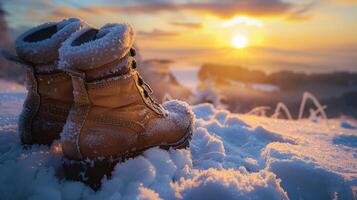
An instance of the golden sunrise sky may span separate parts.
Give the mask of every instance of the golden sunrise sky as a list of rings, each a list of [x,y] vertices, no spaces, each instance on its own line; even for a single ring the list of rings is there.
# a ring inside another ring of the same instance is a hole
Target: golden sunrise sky
[[[99,27],[108,22],[130,22],[136,30],[136,44],[140,50],[140,54],[144,59],[157,58],[167,59],[197,65],[207,62],[229,64],[260,69],[265,71],[284,70],[292,70],[309,72],[318,71],[357,71],[357,0],[222,0],[218,1],[208,0],[176,0],[172,1],[156,0],[125,0],[121,1],[109,0],[85,0],[68,1],[58,0],[54,1],[36,0],[11,0],[2,2],[4,9],[7,13],[7,20],[15,36],[27,28],[43,22],[59,20],[70,17],[78,17],[82,18],[92,25]]]

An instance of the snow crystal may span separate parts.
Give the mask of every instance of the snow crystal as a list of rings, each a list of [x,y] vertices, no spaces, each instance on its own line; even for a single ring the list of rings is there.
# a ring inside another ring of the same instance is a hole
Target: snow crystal
[[[50,147],[35,145],[30,148],[23,148],[20,144],[16,129],[16,122],[20,109],[21,104],[25,96],[14,93],[1,93],[0,98],[0,154],[0,191],[2,199],[280,199],[348,199],[355,199],[357,185],[356,130],[343,128],[340,119],[329,119],[329,128],[322,122],[312,123],[308,120],[292,121],[245,115],[232,114],[224,110],[217,110],[209,104],[194,106],[192,110],[196,116],[195,121],[196,127],[189,149],[173,150],[166,151],[158,148],[152,148],[146,151],[141,155],[116,165],[111,178],[103,178],[101,190],[95,192],[81,182],[68,181],[63,179],[61,160],[62,156],[59,140]],[[178,106],[170,104],[166,107]]]

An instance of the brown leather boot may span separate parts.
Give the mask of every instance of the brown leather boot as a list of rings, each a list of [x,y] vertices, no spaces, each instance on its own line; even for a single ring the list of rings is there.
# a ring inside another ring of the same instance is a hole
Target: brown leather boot
[[[53,22],[40,25],[27,31],[17,38],[15,45],[18,58],[21,62],[27,66],[27,84],[28,94],[23,106],[23,109],[19,119],[18,127],[21,140],[23,144],[51,144],[54,139],[58,139],[66,119],[73,100],[71,79],[67,74],[56,69],[56,64],[58,57],[58,49],[63,41],[67,39],[72,34],[86,25],[78,19],[72,18],[58,22]]]
[[[78,176],[78,171],[82,171],[87,177],[86,181],[96,188],[103,174],[109,174],[116,162],[121,161],[138,154],[152,147],[158,146],[162,148],[184,148],[188,146],[192,134],[193,124],[193,114],[186,103],[176,101],[172,101],[159,105],[151,96],[151,89],[144,81],[136,69],[136,63],[133,57],[135,53],[132,47],[134,34],[131,26],[124,24],[114,24],[105,26],[99,30],[88,28],[72,35],[63,45],[60,49],[60,64],[72,77],[74,92],[74,105],[71,110],[65,126],[61,135],[62,147],[64,155],[68,160],[64,164],[68,178],[77,179],[85,179]]]

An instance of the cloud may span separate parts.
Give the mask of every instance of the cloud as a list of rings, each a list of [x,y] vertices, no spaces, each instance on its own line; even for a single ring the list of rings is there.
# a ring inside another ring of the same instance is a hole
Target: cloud
[[[229,18],[233,17],[237,15],[245,15],[262,16],[279,15],[288,11],[292,5],[288,3],[283,2],[279,0],[253,0],[251,1],[239,0],[237,1],[221,1],[205,3],[190,3],[181,5],[182,9],[190,11],[201,14],[211,14],[223,18]]]
[[[44,9],[53,9],[57,7],[51,2],[49,1],[40,1],[32,4],[33,5],[35,5],[37,7]]]
[[[309,12],[324,3],[323,1],[317,1],[313,2],[301,5],[302,6],[297,6],[287,17],[287,19],[295,21],[303,21],[311,18],[313,16]]]
[[[202,28],[202,23],[195,23],[179,22],[171,22],[170,24],[174,26],[186,28],[191,29],[197,29]]]
[[[178,33],[176,32],[165,31],[158,29],[154,29],[151,31],[138,31],[137,34],[139,37],[170,37],[178,35]]]
[[[39,17],[39,13],[32,10],[29,10],[26,14],[28,17],[33,18],[38,18]]]
[[[355,0],[329,0],[333,3],[338,4],[352,5],[356,5],[357,3],[357,1]]]
[[[81,10],[72,8],[73,7],[66,6],[64,7],[62,7],[55,10],[51,13],[51,17],[58,18],[66,18],[73,15],[74,14],[76,14],[76,16],[80,16],[84,13]]]
[[[251,18],[243,16],[238,16],[240,17],[236,17],[228,21],[227,21],[222,25],[225,27],[229,27],[234,26],[238,24],[244,24],[248,26],[262,27],[263,25],[264,24],[260,21],[256,19]]]
[[[94,18],[98,19],[97,16],[110,16],[122,14],[134,16],[137,15],[157,15],[161,13],[182,13],[186,16],[192,16],[212,15],[224,19],[231,19],[237,16],[262,17],[274,17],[276,16],[283,17],[288,20],[306,20],[312,18],[311,10],[315,9],[323,1],[310,1],[303,3],[293,3],[292,1],[274,0],[229,0],[213,1],[193,2],[189,1],[185,3],[179,3],[176,1],[164,2],[160,0],[148,1],[137,0],[126,3],[125,2],[120,5],[113,3],[100,4],[87,6],[75,4],[50,10],[52,10],[48,17],[51,19],[57,19],[76,16],[86,19],[90,18]],[[178,22],[174,22],[170,25],[185,27],[186,28],[199,28],[200,24],[193,24]]]
[[[289,11],[293,6],[293,4],[281,1],[282,0],[252,0],[248,1],[244,0],[221,0],[223,1],[207,2],[171,3],[165,3],[159,2],[151,3],[140,3],[121,6],[112,5],[110,6],[93,6],[73,8],[77,12],[91,14],[93,15],[98,14],[102,14],[105,12],[133,14],[154,14],[160,12],[189,11],[198,14],[209,14],[217,16],[221,18],[230,18],[237,15],[267,16],[276,15],[280,15],[285,13]],[[60,12],[62,8],[55,11],[55,14],[64,14]]]

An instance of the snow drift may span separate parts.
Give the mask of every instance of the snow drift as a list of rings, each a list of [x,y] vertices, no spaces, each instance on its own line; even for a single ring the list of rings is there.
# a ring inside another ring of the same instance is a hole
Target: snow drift
[[[192,107],[196,117],[196,128],[189,150],[174,150],[166,151],[156,148],[149,149],[142,155],[127,161],[116,166],[111,179],[103,178],[101,191],[95,192],[82,183],[64,180],[61,168],[61,147],[58,141],[50,147],[37,145],[30,147],[21,146],[17,133],[17,119],[25,94],[22,89],[0,92],[0,199],[280,199],[355,199],[357,188],[357,126],[351,122],[331,119],[327,123],[317,120],[313,122],[307,120],[291,121],[244,115],[233,114],[225,110],[217,110],[210,104],[203,104]]]

